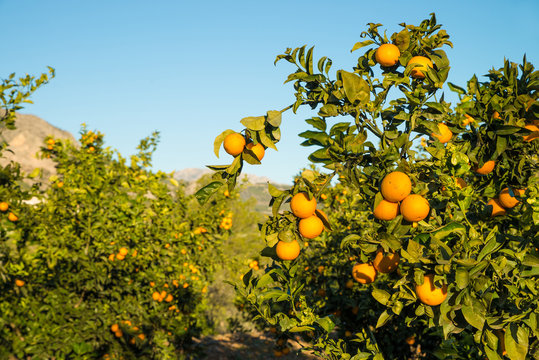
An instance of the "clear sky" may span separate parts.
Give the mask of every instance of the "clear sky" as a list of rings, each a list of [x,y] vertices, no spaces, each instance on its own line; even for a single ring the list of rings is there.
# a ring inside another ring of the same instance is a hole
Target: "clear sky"
[[[334,61],[333,71],[342,68],[349,70],[354,67],[358,54],[349,52],[368,22],[382,22],[389,33],[400,30],[399,23],[418,24],[432,12],[451,36],[455,49],[446,48],[452,67],[448,80],[463,86],[473,74],[484,75],[492,67],[501,67],[504,57],[520,63],[524,54],[536,66],[539,60],[539,0],[497,1],[326,1],[308,0],[259,2],[247,1],[113,0],[109,1],[52,0],[0,0],[2,49],[0,53],[0,79],[12,73],[40,75],[49,65],[56,69],[57,77],[31,97],[35,104],[27,106],[23,112],[33,114],[77,136],[82,123],[105,133],[106,143],[126,156],[134,153],[139,140],[157,130],[161,132],[161,140],[154,158],[154,168],[166,171],[231,162],[224,151],[218,160],[213,153],[213,139],[226,129],[242,130],[241,117],[263,115],[268,110],[279,110],[294,102],[291,84],[282,85],[287,75],[295,70],[286,62],[273,65],[276,56],[288,48],[315,44],[315,57],[328,56]],[[287,111],[283,119],[282,140],[278,145],[279,151],[268,150],[262,165],[246,167],[245,171],[286,183],[307,163],[306,156],[315,149],[300,147],[302,140],[296,134],[310,127],[302,120],[313,115],[306,111],[295,115]]]

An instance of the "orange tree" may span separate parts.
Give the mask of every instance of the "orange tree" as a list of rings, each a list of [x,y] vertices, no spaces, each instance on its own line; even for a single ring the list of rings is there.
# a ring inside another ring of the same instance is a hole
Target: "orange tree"
[[[141,140],[137,154],[127,159],[103,145],[103,134],[83,129],[79,145],[58,139],[46,138],[41,154],[55,162],[58,174],[47,180],[46,191],[39,191],[38,185],[29,188],[15,163],[2,169],[0,247],[0,358],[181,358],[191,338],[212,329],[205,316],[207,306],[206,295],[221,253],[221,243],[230,230],[229,226],[221,226],[225,217],[230,218],[224,193],[202,208],[193,196],[186,196],[181,186],[168,174],[150,171],[151,157],[158,140],[157,134]],[[9,121],[14,119],[14,107],[3,104]],[[12,103],[19,104],[26,94],[21,92]]]
[[[308,348],[325,358],[404,358],[403,344],[419,343],[430,357],[455,358],[523,359],[538,356],[538,260],[539,204],[537,121],[539,114],[537,95],[538,74],[526,60],[519,66],[506,60],[502,69],[491,70],[483,83],[474,76],[465,89],[448,82],[449,88],[461,97],[454,107],[440,93],[451,67],[442,46],[453,46],[433,15],[416,26],[402,23],[403,30],[388,37],[379,33],[380,24],[370,24],[352,51],[364,49],[352,71],[337,70],[335,80],[330,77],[331,60],[325,57],[315,62],[312,48],[287,49],[276,61],[285,60],[298,68],[286,81],[293,81],[297,100],[283,111],[269,111],[266,116],[245,118],[243,135],[247,142],[274,148],[280,137],[281,112],[308,104],[317,114],[305,121],[314,128],[299,134],[306,139],[302,145],[318,147],[308,159],[325,167],[330,173],[303,172],[290,190],[281,191],[270,186],[272,216],[260,227],[268,245],[260,254],[273,258],[273,263],[262,270],[248,272],[236,287],[241,302],[252,312],[254,321],[279,333],[282,338],[302,334]],[[319,218],[328,230],[311,240],[299,225],[304,218],[283,205],[300,192],[317,201],[317,210],[309,215]],[[214,181],[196,194],[203,203],[214,190],[225,184],[232,188],[244,162],[258,163],[245,148],[229,166],[215,167]],[[290,243],[299,242],[301,251],[295,260],[282,260],[274,250],[281,242]],[[335,200],[329,185],[336,174],[342,190]],[[215,147],[217,152],[225,136],[234,131],[228,130],[216,138]],[[329,218],[319,212],[324,196]],[[414,148],[422,135],[432,140],[421,140],[422,150]],[[349,121],[333,121],[342,116]]]

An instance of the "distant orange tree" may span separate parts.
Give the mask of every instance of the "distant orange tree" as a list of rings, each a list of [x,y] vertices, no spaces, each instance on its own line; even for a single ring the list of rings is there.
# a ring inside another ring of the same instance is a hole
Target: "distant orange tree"
[[[538,73],[526,59],[519,65],[505,60],[502,68],[490,70],[484,82],[474,76],[464,88],[446,82],[451,64],[442,47],[453,45],[433,14],[418,25],[401,24],[402,30],[387,37],[380,24],[370,23],[352,51],[362,50],[353,69],[330,72],[332,61],[326,57],[315,60],[312,48],[288,49],[275,60],[291,63],[296,70],[285,80],[294,84],[295,102],[281,111],[268,111],[265,116],[242,118],[244,140],[273,149],[280,138],[282,112],[308,105],[315,113],[306,121],[312,128],[299,134],[305,139],[302,145],[316,147],[309,160],[324,167],[326,172],[311,170],[303,171],[289,190],[279,190],[270,185],[272,216],[259,227],[267,243],[261,254],[274,260],[265,268],[249,270],[237,286],[238,302],[256,324],[277,334],[276,355],[286,354],[285,341],[300,336],[305,342],[303,346],[326,359],[389,359],[419,357],[446,359],[526,359],[539,357],[539,270],[538,246],[539,220],[539,130]],[[226,185],[232,189],[245,161],[258,164],[251,151],[243,149],[230,165],[214,166],[214,182],[196,193],[201,202],[208,201],[214,190]],[[321,220],[326,230],[313,239],[301,230],[303,220],[314,217]],[[304,200],[305,214],[285,204],[300,193],[316,205],[312,207]],[[279,254],[279,245],[299,243],[299,254],[288,257]],[[445,83],[460,99],[454,106],[447,102],[441,90]],[[216,154],[226,136],[234,131],[228,129],[215,139]]]
[[[60,358],[95,359],[134,358],[151,359],[182,358],[188,350],[192,337],[211,331],[212,325],[206,318],[207,293],[222,255],[223,240],[227,238],[233,222],[228,200],[223,191],[204,207],[200,206],[194,197],[185,195],[182,186],[169,174],[151,171],[151,158],[158,141],[158,133],[140,141],[137,153],[127,159],[104,145],[103,134],[82,128],[79,143],[53,138],[44,139],[41,155],[54,161],[58,173],[45,181],[43,191],[38,183],[29,187],[27,177],[20,172],[18,164],[12,163],[1,169],[0,210],[0,358]],[[37,87],[49,80],[45,75],[37,80],[31,77],[3,82],[2,94],[3,124],[11,128],[15,126],[15,112]],[[33,182],[40,181],[38,172],[33,172]]]

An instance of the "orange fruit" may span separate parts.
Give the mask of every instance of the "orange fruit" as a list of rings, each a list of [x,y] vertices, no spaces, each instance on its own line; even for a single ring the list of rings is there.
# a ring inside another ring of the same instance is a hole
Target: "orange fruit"
[[[172,294],[168,294],[164,300],[166,301],[164,302],[171,302],[173,300],[173,296]]]
[[[17,287],[21,287],[24,286],[25,282],[23,280],[17,279],[15,280],[15,284]]]
[[[469,124],[474,122],[475,120],[475,119],[467,114],[464,114],[465,119],[461,122],[461,125],[465,127],[466,126]]]
[[[401,213],[406,220],[410,222],[418,222],[426,218],[430,211],[430,207],[428,202],[423,196],[416,194],[411,194],[404,199],[401,203],[400,208]]]
[[[539,138],[539,127],[535,125],[531,124],[529,124],[524,127],[525,128],[533,132],[529,134],[524,136],[523,135],[523,140],[527,142],[529,142],[535,139]]]
[[[250,143],[246,145],[246,148],[250,150],[255,154],[257,159],[260,161],[262,160],[265,154],[265,150],[263,145],[260,143],[254,145],[254,143]]]
[[[141,333],[142,334],[138,334],[139,339],[141,340],[145,340],[145,334]]]
[[[302,236],[308,239],[313,239],[320,235],[324,229],[323,221],[316,215],[312,215],[312,216],[299,220],[299,231]]]
[[[306,192],[300,192],[292,197],[292,199],[290,203],[290,207],[293,214],[297,217],[302,218],[306,218],[314,214],[316,209],[317,203],[314,197],[310,200],[308,198]]]
[[[447,295],[447,286],[445,283],[442,288],[438,288],[434,286],[434,274],[429,274],[424,276],[424,281],[422,285],[416,285],[415,290],[416,294],[418,298],[423,304],[431,306],[435,306],[439,305],[446,299]]]
[[[504,188],[500,193],[498,199],[499,203],[505,208],[512,208],[516,206],[519,202],[519,200],[515,197],[516,196],[518,196],[522,197],[524,195],[525,191],[524,189],[516,190],[514,190],[514,197],[513,195],[512,197],[508,188]]]
[[[110,261],[114,261],[115,257],[115,254],[110,254],[108,258],[109,260]]]
[[[18,217],[13,213],[11,211],[8,215],[8,220],[12,222],[14,222],[18,221]]]
[[[155,301],[159,301],[160,297],[160,296],[159,292],[154,292],[152,295],[152,299]]]
[[[440,134],[440,135],[433,133],[432,132],[431,136],[437,138],[443,145],[451,140],[453,134],[446,124],[442,123],[438,123],[438,127]]]
[[[242,135],[238,133],[232,133],[228,135],[227,135],[224,140],[224,148],[227,153],[233,156],[236,156],[242,153],[246,144],[245,138]]]
[[[493,119],[501,119],[500,115],[498,111],[494,111],[492,115]]]
[[[467,183],[461,178],[455,178],[455,183],[457,186],[458,187],[462,189],[463,188],[467,186]]]
[[[111,331],[114,332],[118,331],[119,329],[119,328],[118,324],[113,324],[111,327]]]
[[[382,181],[381,186],[381,192],[384,199],[390,202],[398,202],[402,200],[410,194],[412,186],[410,178],[404,173],[399,171],[395,171],[386,175]]]
[[[400,259],[399,253],[390,253],[384,256],[384,252],[382,248],[379,248],[376,255],[375,259],[373,261],[373,265],[376,270],[381,273],[390,273],[397,269]]]
[[[353,287],[354,284],[353,279],[352,281],[351,279],[347,281],[345,285],[345,287],[349,289]]]
[[[415,335],[413,335],[406,338],[405,342],[409,345],[414,345],[415,343]]]
[[[358,263],[353,266],[352,271],[352,275],[354,279],[358,282],[362,284],[368,284],[374,281],[377,275],[376,270],[373,265],[366,263]]]
[[[383,44],[375,51],[375,58],[376,62],[382,66],[387,67],[393,66],[397,63],[400,56],[400,50],[396,45],[392,44]]]
[[[282,260],[292,260],[296,259],[299,255],[300,251],[300,246],[296,239],[291,242],[278,241],[276,248],[276,253],[278,257]]]
[[[287,355],[290,351],[290,348],[286,347],[282,349],[282,353],[283,355]]]
[[[383,198],[375,208],[373,212],[376,219],[388,221],[394,219],[399,213],[399,204],[394,202],[390,202],[384,199]]]
[[[119,255],[121,255],[126,256],[128,253],[128,249],[124,247],[123,247],[119,249]]]
[[[4,212],[8,210],[9,206],[7,202],[0,202],[0,211]]]
[[[120,259],[120,261],[125,259],[125,256],[120,254],[117,254],[116,257],[119,261]]]
[[[123,332],[121,330],[117,330],[115,333],[115,336],[119,338],[123,336]]]
[[[505,215],[506,214],[506,210],[504,208],[500,203],[498,199],[492,199],[488,201],[487,206],[492,206],[491,218],[492,217],[501,215]]]
[[[417,79],[421,79],[425,78],[425,72],[427,71],[428,67],[433,68],[433,64],[431,60],[429,58],[422,56],[414,56],[408,61],[407,66],[408,66],[413,63],[419,64],[414,68],[412,69],[411,74],[412,77]]]
[[[494,160],[490,160],[486,162],[485,162],[482,167],[476,169],[475,172],[479,174],[484,175],[488,174],[493,171],[494,168],[496,163],[495,162]]]

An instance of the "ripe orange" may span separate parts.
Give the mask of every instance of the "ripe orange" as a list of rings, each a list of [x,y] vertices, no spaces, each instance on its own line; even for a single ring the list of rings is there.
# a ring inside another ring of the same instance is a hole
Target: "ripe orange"
[[[173,300],[173,296],[172,294],[168,294],[164,300],[166,301],[164,302],[171,302]]]
[[[152,299],[155,301],[159,301],[160,297],[160,296],[159,292],[154,292],[152,295]]]
[[[415,344],[415,335],[413,335],[406,338],[405,342],[409,345],[411,345]]]
[[[445,283],[442,288],[438,288],[434,286],[434,274],[429,274],[424,276],[424,283],[421,285],[416,285],[415,290],[416,294],[418,298],[423,304],[431,306],[435,306],[439,305],[446,299],[447,295],[447,286]]]
[[[382,248],[379,248],[377,252],[376,256],[373,262],[373,265],[376,270],[381,273],[390,273],[397,269],[400,259],[399,253],[389,253],[388,255],[384,255],[384,252]]]
[[[121,261],[125,259],[125,256],[120,254],[118,254],[117,253],[116,258]]]
[[[501,119],[500,115],[498,111],[494,111],[492,115],[493,119]]]
[[[427,71],[428,67],[433,68],[433,64],[431,60],[429,58],[422,56],[414,56],[408,61],[407,66],[413,63],[419,64],[414,68],[412,69],[411,74],[412,77],[417,79],[421,79],[425,78],[425,72]]]
[[[451,140],[453,134],[446,124],[442,123],[439,123],[438,126],[439,132],[440,130],[440,135],[438,135],[434,133],[431,134],[431,136],[437,138],[443,145]]]
[[[276,248],[276,253],[278,257],[282,260],[292,260],[296,259],[299,255],[300,251],[300,246],[296,239],[291,242],[278,241]]]
[[[402,200],[410,194],[412,186],[410,178],[404,173],[399,171],[395,171],[386,175],[382,181],[381,186],[381,192],[384,199],[390,202],[398,202]]]
[[[345,287],[349,289],[353,287],[354,284],[353,279],[352,281],[351,279],[347,281],[345,285]]]
[[[292,197],[292,199],[290,203],[290,207],[293,214],[297,217],[302,218],[306,218],[314,214],[316,209],[317,203],[314,197],[310,200],[308,198],[306,192],[300,192]]]
[[[519,202],[519,200],[515,197],[516,196],[522,197],[526,191],[523,189],[518,190],[514,190],[514,195],[516,195],[512,197],[508,188],[504,188],[500,193],[498,199],[500,204],[505,208],[512,208],[516,206]]]
[[[302,236],[308,239],[313,239],[320,235],[324,229],[323,221],[316,215],[312,215],[312,216],[299,220],[299,231]]]
[[[115,333],[115,336],[119,338],[123,336],[123,332],[121,330],[117,330]]]
[[[396,45],[387,43],[389,44],[383,44],[376,50],[375,54],[375,58],[376,62],[382,66],[387,67],[393,66],[397,63],[400,56],[400,50]]]
[[[467,114],[464,114],[465,119],[461,122],[461,125],[464,127],[471,123],[472,123],[476,120],[475,119]]]
[[[491,218],[492,217],[501,215],[505,215],[506,214],[506,210],[502,206],[499,201],[498,199],[492,199],[488,201],[487,206],[492,206]]]
[[[254,145],[254,143],[250,143],[246,145],[246,148],[252,151],[256,156],[259,161],[261,161],[263,158],[265,154],[265,150],[263,145],[260,143]]]
[[[366,263],[360,264],[358,263],[353,266],[352,273],[353,278],[358,282],[362,284],[368,284],[374,281],[377,275],[376,270],[373,265]]]
[[[399,204],[394,202],[390,202],[384,199],[375,207],[373,213],[376,219],[388,221],[394,219],[399,213]]]
[[[533,132],[529,134],[524,136],[523,135],[523,140],[527,142],[529,142],[535,139],[539,138],[539,127],[535,125],[531,124],[529,124],[524,127],[525,128]]]
[[[484,175],[488,174],[493,171],[494,168],[496,163],[495,162],[494,160],[490,160],[486,162],[485,162],[483,166],[479,168],[478,168],[474,171],[479,174]]]
[[[10,205],[6,202],[0,202],[0,211],[4,212],[8,210],[9,206]]]
[[[124,247],[123,247],[119,249],[119,254],[125,256],[128,254],[128,249]]]
[[[18,217],[13,213],[11,211],[8,215],[8,220],[12,222],[14,222],[18,221]]]
[[[404,199],[400,205],[400,209],[401,213],[406,220],[410,222],[418,222],[426,218],[430,211],[430,207],[428,202],[423,196],[416,194],[411,194]]]
[[[246,144],[245,138],[242,135],[238,133],[232,133],[228,135],[227,135],[224,140],[224,148],[227,153],[233,156],[236,156],[242,153]]]
[[[119,328],[118,324],[113,324],[111,327],[111,331],[114,332],[118,331],[119,329]]]
[[[23,280],[17,279],[15,280],[15,284],[17,287],[21,287],[24,286],[25,282]]]

